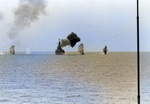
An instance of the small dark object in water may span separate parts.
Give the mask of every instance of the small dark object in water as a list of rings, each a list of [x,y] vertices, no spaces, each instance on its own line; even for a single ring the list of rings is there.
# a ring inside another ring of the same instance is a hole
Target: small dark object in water
[[[107,55],[108,50],[106,44],[103,50],[104,54]]]
[[[55,54],[58,55],[62,55],[66,52],[61,48],[60,42],[60,38],[59,41],[59,43],[56,50],[55,49]]]
[[[14,56],[15,52],[14,47],[16,46],[12,45],[9,50],[10,54],[13,54]]]

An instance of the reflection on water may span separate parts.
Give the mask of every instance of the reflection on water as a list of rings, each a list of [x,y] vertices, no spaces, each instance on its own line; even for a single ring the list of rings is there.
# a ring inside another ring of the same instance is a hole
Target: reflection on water
[[[65,76],[64,74],[66,73],[60,73],[58,69],[57,71],[57,66],[52,66],[52,63],[48,66],[43,66],[47,63],[50,63],[55,60],[57,61],[56,56],[52,55],[16,55],[10,56],[12,55],[5,55],[7,56],[2,56],[0,62],[0,104],[57,104],[55,103],[63,104],[80,103],[84,104],[91,103],[99,103],[97,102],[101,100],[101,102],[103,98],[99,93],[102,89],[85,82],[86,83],[83,83],[70,76]]]
[[[104,55],[100,53],[88,53],[82,56],[78,55],[71,55],[57,56],[49,54],[43,55],[42,54],[38,55],[4,55],[0,56],[0,104],[137,104],[137,99],[136,94],[137,96],[136,63],[136,53],[109,53],[108,55]],[[146,104],[150,103],[150,77],[150,73],[149,69],[150,65],[149,61],[150,59],[150,53],[142,53],[141,56],[141,100],[142,104]],[[76,60],[80,59],[80,61]]]
[[[150,53],[149,52],[145,52],[141,54],[141,61],[140,59],[141,63],[140,66],[141,66],[140,70],[141,68],[141,100],[142,104],[149,104],[150,102],[150,62],[149,64],[150,58]]]

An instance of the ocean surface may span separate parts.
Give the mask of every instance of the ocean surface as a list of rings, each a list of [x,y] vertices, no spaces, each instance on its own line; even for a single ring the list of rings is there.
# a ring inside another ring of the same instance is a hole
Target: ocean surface
[[[74,53],[64,55],[44,54],[32,54],[0,55],[0,104],[137,104],[137,54],[134,52],[111,52],[107,55],[102,54],[101,52],[89,52],[84,55],[72,54]],[[141,85],[141,104],[150,104],[150,53],[146,52],[142,52],[140,55]]]

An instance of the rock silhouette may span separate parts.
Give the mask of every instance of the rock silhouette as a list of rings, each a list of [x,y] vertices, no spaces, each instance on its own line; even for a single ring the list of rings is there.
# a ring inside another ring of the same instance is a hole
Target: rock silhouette
[[[78,47],[78,52],[82,55],[84,55],[84,45],[81,43]]]
[[[59,43],[56,50],[55,49],[55,54],[58,55],[62,55],[66,52],[61,48],[60,42],[60,38],[59,41]]]
[[[15,54],[15,52],[14,47],[16,46],[12,45],[9,50],[10,54]]]
[[[108,54],[108,50],[106,44],[105,47],[103,49],[104,54],[107,55]]]

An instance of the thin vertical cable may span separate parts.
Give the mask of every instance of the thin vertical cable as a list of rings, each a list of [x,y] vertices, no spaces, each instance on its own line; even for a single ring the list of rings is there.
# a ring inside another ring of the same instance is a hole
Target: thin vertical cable
[[[138,84],[137,82],[138,86],[137,89],[138,87],[138,93],[137,97],[138,101],[138,104],[140,104],[140,58],[139,45],[139,1],[137,0],[137,78],[138,82],[137,80]]]

